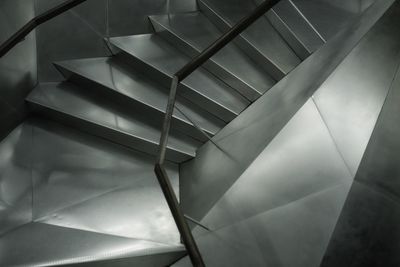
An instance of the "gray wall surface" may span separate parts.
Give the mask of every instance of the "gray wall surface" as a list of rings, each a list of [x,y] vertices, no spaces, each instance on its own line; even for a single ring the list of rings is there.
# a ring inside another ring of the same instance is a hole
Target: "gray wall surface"
[[[103,40],[107,36],[119,36],[145,33],[149,33],[153,31],[150,23],[148,19],[148,15],[163,14],[168,13],[168,0],[89,0],[88,1],[56,18],[51,22],[41,26],[37,32],[38,54],[38,72],[40,81],[57,81],[62,80],[62,76],[58,73],[52,65],[52,62],[62,60],[78,58],[99,57],[106,56],[110,54]],[[170,0],[170,13],[195,11],[197,7],[195,0]],[[36,0],[36,12],[40,13],[64,1],[65,0]]]
[[[25,117],[25,111],[24,98],[37,82],[36,59],[36,48],[35,33],[32,33],[22,42],[6,55],[0,59],[0,139],[19,123]],[[2,0],[0,3],[0,44],[13,34],[29,20],[34,16],[34,5],[33,0]]]

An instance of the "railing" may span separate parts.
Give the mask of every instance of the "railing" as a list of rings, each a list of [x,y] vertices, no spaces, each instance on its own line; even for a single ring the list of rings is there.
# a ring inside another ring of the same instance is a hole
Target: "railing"
[[[23,41],[26,36],[38,26],[49,20],[63,13],[84,2],[88,0],[69,0],[39,15],[32,19],[13,35],[0,46],[0,58],[6,54],[16,45],[20,42]]]
[[[182,240],[187,250],[192,263],[196,267],[201,267],[205,266],[198,248],[187,222],[178,202],[170,182],[168,175],[164,166],[172,117],[175,106],[178,85],[187,77],[219,51],[240,34],[281,0],[267,0],[261,4],[248,16],[244,18],[196,57],[194,58],[176,73],[173,77],[165,116],[162,128],[162,133],[160,138],[158,159],[155,165],[155,172],[170,209],[182,237]],[[200,129],[200,127],[195,127]]]

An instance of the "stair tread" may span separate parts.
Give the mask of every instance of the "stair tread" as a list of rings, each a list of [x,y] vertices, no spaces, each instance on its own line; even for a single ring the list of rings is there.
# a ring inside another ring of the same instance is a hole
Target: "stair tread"
[[[265,17],[261,17],[240,35],[273,64],[285,75],[298,65],[301,61],[285,41],[273,27]],[[207,7],[211,8],[213,12],[221,18],[228,27],[232,27],[246,16],[255,10],[256,5],[252,0],[201,0]]]
[[[121,112],[112,109],[106,105],[97,103],[91,99],[84,97],[77,92],[81,89],[70,83],[45,83],[37,86],[27,98],[28,101],[66,114],[113,130],[136,138],[149,143],[157,145],[159,142],[160,132],[160,128],[147,123],[142,119],[135,116],[128,116]],[[195,152],[200,143],[190,138],[186,138],[170,136],[168,149],[191,157],[195,157]]]
[[[137,239],[127,238],[85,231],[39,223],[29,223],[5,235],[0,238],[1,255],[0,266],[55,266],[68,264],[99,263],[106,261],[111,262],[112,260],[123,261],[127,263],[143,263],[143,257],[150,257],[145,260],[146,264],[140,266],[155,266],[150,264],[163,262],[166,266],[177,260],[185,254],[184,248],[179,245],[169,245]],[[157,256],[164,254],[163,259]]]
[[[329,40],[331,38],[339,31],[353,18],[357,16],[357,14],[335,6],[331,4],[327,1],[309,0],[292,0],[293,2],[303,14],[310,22],[322,36],[325,40]]]
[[[301,42],[304,47],[310,54],[316,51],[325,42],[323,38],[320,34],[307,19],[296,6],[293,1],[281,1],[268,13],[275,12],[290,30],[295,37],[297,39]]]
[[[137,101],[160,112],[165,113],[168,97],[168,91],[160,85],[148,79],[114,58],[102,57],[104,58],[96,58],[72,60],[64,61],[55,63],[57,66],[93,81],[121,94]],[[224,122],[211,114],[196,107],[185,99],[178,97],[176,104],[179,108],[193,120],[206,132],[211,135],[215,135],[225,124]],[[174,110],[174,118],[186,123],[192,125],[190,121],[178,111]]]
[[[190,58],[179,51],[159,36],[155,34],[144,34],[138,35],[111,38],[111,43],[120,49],[135,57],[166,75],[170,77],[188,62],[190,61]],[[185,79],[182,83],[190,88],[198,94],[208,99],[208,101],[213,102],[227,110],[237,115],[249,105],[249,101],[247,100],[233,89],[227,86],[210,73],[200,68]]]
[[[149,17],[154,21],[181,39],[199,52],[203,51],[205,49],[220,37],[223,33],[208,20],[206,16],[199,12],[195,12],[191,13],[186,13],[169,15],[157,15]],[[261,95],[275,84],[274,80],[254,62],[238,48],[232,44],[228,44],[213,57],[212,60],[226,69],[235,76],[251,87],[256,92]]]

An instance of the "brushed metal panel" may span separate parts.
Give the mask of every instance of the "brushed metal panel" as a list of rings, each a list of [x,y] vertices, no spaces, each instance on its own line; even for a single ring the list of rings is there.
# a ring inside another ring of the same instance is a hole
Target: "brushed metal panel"
[[[301,62],[293,51],[265,17],[261,17],[240,35],[238,41],[242,41],[238,43],[248,54],[253,55],[253,59],[260,63],[274,79],[279,80],[288,73]],[[202,0],[200,5],[210,19],[220,26],[223,31],[233,26],[243,18],[252,12],[256,7],[256,3],[250,0]],[[261,58],[256,57],[257,55]]]
[[[274,80],[253,61],[238,48],[233,44],[228,44],[214,56],[211,59],[204,67],[244,95],[250,100],[255,100],[266,91],[274,85]],[[172,42],[183,48],[182,50],[190,56],[193,57],[204,50],[212,43],[218,39],[222,34],[201,12],[193,13],[177,14],[169,16],[165,15],[161,16],[151,16],[150,18],[158,33]]]
[[[315,94],[314,99],[334,139],[353,174],[355,174],[372,133],[374,127],[400,62],[400,37],[397,33],[400,22],[400,9],[396,4],[376,26],[357,46],[332,74]]]
[[[62,77],[53,66],[51,62],[75,58],[82,58],[106,56],[110,54],[103,39],[106,32],[106,0],[98,0],[96,1],[88,1],[80,5],[53,19],[50,23],[46,23],[40,26],[37,30],[38,60],[38,73],[40,82],[45,82],[62,81]],[[54,1],[42,0],[37,0],[37,11],[43,11],[55,5]]]
[[[381,17],[394,1],[379,1],[361,17],[358,22],[347,30],[341,33],[307,59],[297,68],[254,103],[213,138],[223,152],[210,143],[203,145],[198,151],[195,159],[182,165],[181,170],[182,205],[186,213],[199,221],[223,195],[240,176],[253,160],[257,157],[297,111],[319,87],[360,40]]]
[[[0,238],[0,252],[2,256],[0,259],[1,266],[13,267],[24,266],[28,267],[39,266],[121,266],[157,266],[157,263],[167,265],[184,255],[183,248],[179,246],[168,245],[142,240],[124,238],[61,227],[54,226],[38,223],[31,223],[7,235]],[[163,260],[158,259],[158,255],[169,254],[171,257],[164,258]],[[145,261],[142,256],[150,257]],[[143,262],[147,264],[138,265]]]
[[[69,125],[76,126],[82,130],[90,133],[110,140],[116,143],[130,147],[153,155],[157,154],[158,145],[160,133],[160,126],[151,124],[151,118],[138,114],[129,114],[129,108],[122,109],[110,102],[99,97],[85,95],[81,89],[72,84],[64,83],[46,83],[38,86],[29,97],[29,102],[39,109],[41,113]],[[196,149],[201,143],[191,138],[178,133],[174,133],[169,140],[168,149],[168,159],[178,162],[186,160],[194,156]]]
[[[319,113],[312,100],[309,100],[294,116],[279,133],[257,157],[230,188],[213,207],[202,221],[206,225],[212,229],[216,229],[256,215],[265,211],[275,209],[308,195],[352,180],[353,178],[342,159]]]
[[[336,2],[334,1],[308,0],[292,0],[293,2],[303,14],[322,36],[326,40],[330,39],[341,30],[345,28],[353,19],[355,19],[358,12],[352,12],[345,8],[338,7],[331,4],[331,2]],[[357,4],[358,1],[346,1],[348,2]]]
[[[316,30],[298,9],[292,1],[286,0],[278,3],[271,11],[267,13],[267,16],[271,22],[285,38],[285,39],[298,55],[303,59],[307,57],[325,43],[325,41]],[[331,21],[331,23],[338,23],[335,21]],[[318,15],[317,11],[314,15]]]
[[[112,91],[108,94],[102,94],[107,98],[121,105],[128,105],[131,110],[135,107],[140,111],[145,113],[160,125],[164,117],[168,96],[168,92],[165,87],[155,82],[150,78],[140,74],[129,66],[113,58],[92,58],[88,59],[71,60],[56,63],[57,68],[61,71],[66,78],[80,84],[89,90],[94,94],[98,95],[104,91]],[[178,97],[177,102],[177,107],[195,121],[204,130],[211,135],[215,134],[226,124],[220,120],[211,114],[195,106],[184,99]],[[195,135],[197,138],[199,134],[190,121],[177,111],[175,111],[173,126],[179,128],[183,132]]]
[[[65,127],[44,121],[36,121],[34,131],[34,161],[32,167],[32,171],[34,183],[33,202],[33,210],[34,220],[74,228],[79,228],[90,231],[128,237],[139,236],[162,243],[175,244],[179,242],[179,235],[163,195],[156,180],[153,170],[154,158],[147,155],[117,146],[100,139],[74,131]],[[168,169],[174,188],[178,192],[179,182],[177,165],[169,164]]]
[[[111,43],[120,50],[124,52],[120,57],[127,57],[127,60],[137,63],[137,68],[157,80],[161,82],[166,86],[170,86],[171,80],[173,75],[191,59],[178,50],[159,36],[155,34],[144,34],[124,37],[111,38]],[[245,109],[250,102],[232,88],[225,84],[203,68],[199,68],[183,81],[177,93],[198,105],[224,120],[229,121]]]
[[[33,88],[37,82],[36,36],[34,32],[26,36],[25,40],[16,45],[15,47],[0,59],[0,101],[1,109],[0,122],[2,126],[0,128],[0,140],[20,123],[26,115],[24,100],[26,96]],[[34,16],[34,5],[33,0],[4,0],[0,2],[0,44],[6,40]]]
[[[352,266],[356,267],[367,266],[399,266],[400,262],[399,252],[399,243],[400,233],[398,224],[400,216],[399,207],[400,209],[399,200],[392,197],[385,193],[377,191],[370,187],[356,181],[352,186],[327,250],[320,267]]]
[[[207,266],[242,266],[301,267],[318,267],[324,253],[341,211],[351,184],[350,180],[336,186],[306,196],[281,207],[265,212],[242,221],[203,235],[197,236],[196,240],[199,246]]]
[[[398,122],[398,115],[400,111],[400,107],[398,104],[400,100],[400,71],[398,71],[396,76],[381,112],[367,148],[365,152],[356,176],[357,181],[365,184],[388,195],[396,198],[400,198],[400,168],[399,164],[400,160],[400,142],[399,138],[400,130],[400,126]]]
[[[149,33],[153,30],[147,16],[151,15],[168,14],[168,3],[170,3],[170,13],[187,12],[197,11],[197,5],[196,0],[172,0],[168,1],[162,0],[110,0],[110,32],[112,36],[117,36],[137,34]]]
[[[0,234],[3,234],[33,220],[32,219],[32,196],[33,190],[31,172],[32,156],[32,126],[28,124],[23,124],[18,127],[3,140],[0,144]]]

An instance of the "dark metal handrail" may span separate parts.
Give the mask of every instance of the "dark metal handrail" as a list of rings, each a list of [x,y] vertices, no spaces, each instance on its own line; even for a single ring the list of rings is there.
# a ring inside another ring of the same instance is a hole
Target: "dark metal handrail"
[[[198,248],[184,215],[177,200],[166,171],[164,167],[167,145],[173,112],[175,107],[177,90],[179,83],[187,77],[240,34],[281,0],[267,0],[261,4],[249,15],[235,25],[201,53],[193,59],[177,72],[173,76],[165,115],[159,145],[159,153],[157,161],[155,165],[155,172],[161,187],[176,223],[182,237],[183,242],[187,250],[192,263],[196,267],[201,267],[205,266]]]
[[[33,30],[38,26],[51,19],[61,14],[82,3],[88,0],[69,0],[39,15],[32,19],[27,23],[19,30],[3,43],[0,47],[0,58],[6,54],[16,45],[20,42]]]

